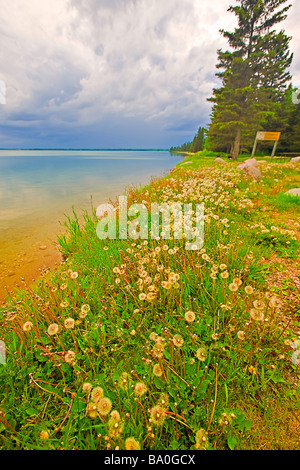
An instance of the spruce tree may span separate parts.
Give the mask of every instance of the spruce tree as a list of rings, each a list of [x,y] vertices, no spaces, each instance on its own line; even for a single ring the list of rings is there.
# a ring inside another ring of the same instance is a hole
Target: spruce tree
[[[221,30],[222,35],[228,40],[230,50],[224,51],[218,50],[217,76],[222,80],[222,87],[213,90],[214,97],[208,99],[214,103],[212,110],[211,119],[208,136],[211,147],[215,150],[224,150],[230,148],[232,159],[237,159],[241,144],[249,146],[256,130],[260,129],[262,124],[266,124],[270,118],[276,116],[276,103],[280,103],[284,96],[288,83],[291,78],[288,69],[292,61],[292,55],[289,51],[289,44],[290,38],[282,31],[277,32],[273,28],[287,17],[287,13],[291,5],[285,5],[288,0],[237,0],[238,5],[229,7],[229,11],[235,14],[238,21],[238,25],[233,32]]]

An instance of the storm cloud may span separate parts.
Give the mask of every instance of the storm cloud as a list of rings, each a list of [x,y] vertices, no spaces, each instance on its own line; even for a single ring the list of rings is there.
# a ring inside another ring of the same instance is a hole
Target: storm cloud
[[[199,126],[208,124],[211,106],[207,101],[218,82],[214,74],[218,48],[226,48],[227,44],[218,31],[222,28],[232,29],[235,25],[235,17],[226,11],[231,2],[226,0],[213,0],[206,2],[198,0],[76,0],[12,0],[0,4],[1,23],[0,78],[6,85],[6,104],[0,105],[0,147],[32,147],[115,148],[168,147],[191,139]],[[300,11],[300,5],[294,2],[293,9],[283,26],[288,34],[294,36],[291,45],[295,55],[291,71],[296,85],[300,85],[300,67],[297,45],[299,38],[297,23]]]

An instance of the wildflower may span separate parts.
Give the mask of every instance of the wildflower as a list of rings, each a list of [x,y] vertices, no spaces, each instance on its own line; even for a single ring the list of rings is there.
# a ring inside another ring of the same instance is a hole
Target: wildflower
[[[229,276],[229,275],[228,271],[222,271],[224,272],[220,272],[222,273],[220,274],[223,279],[227,279]]]
[[[168,290],[171,288],[172,284],[168,281],[162,281],[161,283],[162,287]]]
[[[159,426],[163,425],[163,424],[165,420],[165,409],[158,405],[156,405],[150,410],[150,414],[152,422],[156,425]]]
[[[256,321],[262,321],[264,320],[264,316],[263,312],[255,309],[251,309],[250,312],[250,314],[251,318],[255,320]]]
[[[58,333],[59,329],[59,325],[55,323],[49,325],[48,330],[47,330],[49,335],[54,335]]]
[[[111,438],[120,438],[124,428],[124,423],[119,420],[117,421],[112,418],[110,418],[108,422],[108,433]]]
[[[149,335],[150,340],[155,341],[156,341],[156,340],[158,336],[158,334],[154,332],[151,332],[150,337]]]
[[[70,274],[70,278],[72,279],[76,279],[78,277],[78,273],[77,272],[73,272]]]
[[[144,383],[140,382],[135,385],[134,393],[135,392],[135,397],[140,397],[144,395],[147,391],[147,387]]]
[[[147,299],[145,298],[147,297],[145,293],[141,293],[140,295],[139,293],[139,299],[143,301],[143,300]]]
[[[73,363],[75,360],[75,352],[74,352],[70,350],[66,352],[64,356],[64,359],[66,363],[73,364]]]
[[[265,307],[265,303],[261,300],[255,300],[253,303],[254,307],[259,310],[263,310]]]
[[[102,398],[97,404],[97,409],[100,415],[105,416],[110,412],[112,407],[112,403],[110,399],[105,397],[106,398]]]
[[[156,294],[153,292],[149,292],[147,295],[147,299],[148,301],[152,301],[156,298]]]
[[[75,320],[71,318],[67,318],[64,322],[64,325],[66,329],[70,329],[74,328],[75,324]]]
[[[31,330],[32,326],[33,328],[33,323],[29,321],[26,321],[23,326],[23,331],[26,331],[24,332]]]
[[[282,305],[282,301],[277,297],[276,296],[272,296],[269,303],[271,307],[278,308]]]
[[[173,341],[172,339],[174,345],[178,347],[182,347],[182,346],[184,342],[184,340],[181,335],[177,334],[173,337]]]
[[[220,265],[220,268],[222,271],[226,269],[227,267],[227,265],[223,263]]]
[[[190,323],[194,322],[195,318],[195,313],[191,311],[187,311],[185,314],[185,320]]]
[[[104,396],[104,392],[102,388],[100,387],[94,387],[91,393],[91,401],[95,403],[98,403]]]
[[[124,390],[128,389],[130,377],[128,373],[124,372],[123,372],[120,377],[119,380],[119,386]]]
[[[250,286],[246,286],[245,289],[246,294],[251,295],[254,291],[253,287]]]
[[[86,410],[86,414],[91,418],[96,418],[98,415],[97,411],[97,407],[95,403],[91,402],[90,401],[87,405]]]
[[[216,333],[212,334],[212,338],[213,340],[217,340],[218,339],[218,335],[219,334]]]
[[[229,286],[229,290],[233,292],[237,291],[239,286],[235,283],[231,283]]]
[[[128,450],[140,450],[140,446],[139,442],[134,438],[132,437],[125,439],[125,449]]]
[[[255,374],[256,374],[256,370],[253,366],[249,366],[248,370],[249,370],[250,373]]]
[[[41,439],[45,440],[49,438],[49,433],[46,431],[43,430],[39,432],[38,435],[39,439]]]
[[[233,281],[233,283],[237,285],[239,288],[242,284],[242,280],[238,278],[235,278]]]
[[[161,377],[163,374],[162,367],[161,369],[160,363],[159,365],[158,363],[153,366],[153,374],[158,377]]]
[[[119,422],[121,418],[120,419],[120,415],[118,411],[117,410],[113,410],[110,415],[112,420],[115,422]]]
[[[200,428],[196,433],[195,437],[196,443],[195,447],[196,447],[197,450],[203,450],[207,448],[208,444],[207,437],[207,433],[205,429],[204,428]]]
[[[87,382],[85,382],[82,387],[82,391],[88,393],[89,393],[92,388],[92,384]]]
[[[240,340],[244,340],[245,338],[245,332],[241,330],[239,331],[238,331],[237,335]]]
[[[164,393],[163,392],[160,396],[160,399],[158,403],[160,405],[165,409],[167,409],[169,405],[169,395],[168,395]]]
[[[196,353],[196,357],[201,361],[205,361],[207,357],[207,352],[205,348],[199,348]]]
[[[67,308],[69,305],[68,301],[62,301],[60,304],[61,307],[63,308]]]
[[[90,310],[90,308],[89,304],[85,304],[81,306],[81,313],[78,315],[82,318],[83,318],[87,315]]]

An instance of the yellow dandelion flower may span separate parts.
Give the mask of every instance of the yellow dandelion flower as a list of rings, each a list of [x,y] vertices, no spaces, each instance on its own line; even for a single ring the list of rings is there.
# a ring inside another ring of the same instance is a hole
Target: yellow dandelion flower
[[[100,415],[104,416],[108,415],[111,410],[112,406],[112,403],[110,399],[106,397],[104,398],[102,398],[97,404],[97,409]]]
[[[183,343],[184,345],[184,340],[181,335],[178,334],[174,335],[174,336],[172,340],[174,345],[178,347],[182,347]]]
[[[39,432],[38,435],[39,439],[45,440],[49,438],[49,433],[46,431],[43,430]]]
[[[159,365],[158,363],[153,366],[153,374],[158,377],[161,377],[163,374],[162,367],[161,369],[160,363]]]
[[[33,323],[29,321],[26,321],[23,326],[23,330],[24,332],[29,331],[30,331],[33,326]]]
[[[91,393],[91,401],[95,403],[98,403],[104,396],[104,392],[102,388],[100,387],[94,387]]]
[[[134,438],[132,437],[125,439],[125,449],[128,450],[140,450],[140,446],[139,442]]]
[[[140,382],[135,385],[134,393],[135,392],[135,397],[140,397],[144,395],[147,391],[147,387],[144,383]]]
[[[74,328],[75,324],[75,320],[71,318],[67,318],[64,322],[64,325],[66,329],[70,329]]]
[[[49,335],[54,335],[58,333],[59,331],[59,325],[55,323],[51,324],[50,324],[47,331]]]
[[[195,313],[191,311],[187,311],[185,314],[185,320],[190,323],[194,322],[195,320]]]

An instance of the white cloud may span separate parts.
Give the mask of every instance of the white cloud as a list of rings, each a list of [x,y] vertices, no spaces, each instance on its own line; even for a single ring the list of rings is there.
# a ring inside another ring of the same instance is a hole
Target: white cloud
[[[231,29],[235,26],[235,17],[226,11],[231,2],[227,0],[213,0],[206,2],[199,0],[79,0],[12,0],[0,4],[1,25],[0,78],[6,83],[7,95],[4,115],[6,125],[11,125],[28,128],[34,123],[37,129],[66,129],[66,133],[77,126],[95,126],[98,122],[104,127],[106,120],[111,122],[113,115],[118,115],[118,122],[121,117],[155,122],[163,129],[181,128],[191,134],[198,125],[208,123],[210,104],[206,101],[217,82],[214,76],[217,48],[228,47],[219,32],[220,27]],[[295,51],[299,35],[295,18],[300,6],[293,4],[294,12],[285,25],[288,34],[294,34],[293,45]],[[299,57],[295,57],[294,72],[299,77]]]

